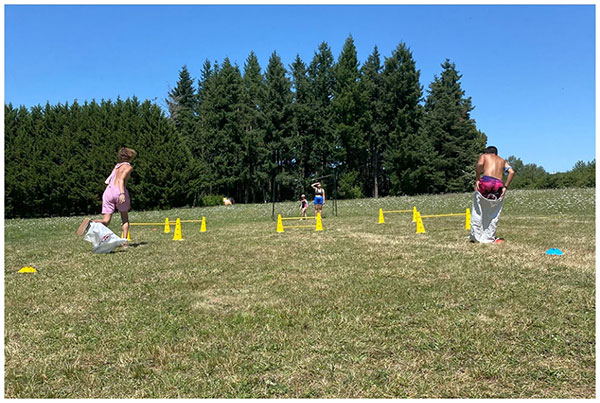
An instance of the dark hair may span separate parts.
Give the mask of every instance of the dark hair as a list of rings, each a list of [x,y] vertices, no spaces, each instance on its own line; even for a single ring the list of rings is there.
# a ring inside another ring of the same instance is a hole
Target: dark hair
[[[493,154],[498,155],[498,151],[496,147],[494,146],[489,146],[485,149],[484,153],[487,154]]]

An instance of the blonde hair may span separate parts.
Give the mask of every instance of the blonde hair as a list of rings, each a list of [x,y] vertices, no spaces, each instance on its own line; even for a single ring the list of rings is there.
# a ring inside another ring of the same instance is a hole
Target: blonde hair
[[[119,150],[118,155],[118,162],[131,162],[135,157],[138,153],[134,150],[129,148],[124,147]]]

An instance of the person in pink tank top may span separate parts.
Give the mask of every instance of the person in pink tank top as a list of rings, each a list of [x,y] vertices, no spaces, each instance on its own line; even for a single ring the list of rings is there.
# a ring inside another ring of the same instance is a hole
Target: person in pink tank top
[[[118,162],[105,182],[107,185],[102,197],[102,219],[92,220],[95,222],[101,223],[108,227],[113,214],[117,211],[121,213],[123,237],[127,238],[129,231],[129,225],[128,212],[130,209],[130,198],[126,187],[126,183],[133,169],[130,163],[137,154],[135,150],[124,147],[118,151]],[[80,237],[86,230],[89,223],[89,218],[84,218],[77,232]]]

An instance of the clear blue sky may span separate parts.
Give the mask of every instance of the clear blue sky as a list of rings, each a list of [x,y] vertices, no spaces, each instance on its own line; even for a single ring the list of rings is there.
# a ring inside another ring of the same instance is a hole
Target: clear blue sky
[[[516,155],[526,163],[541,165],[549,172],[570,170],[578,160],[589,161],[595,159],[595,6],[533,5],[447,5],[378,5],[297,5],[197,5],[175,6],[141,5],[126,6],[112,5],[88,6],[64,5],[5,5],[5,102],[29,107],[48,102],[52,104],[133,97],[156,100],[163,106],[169,89],[176,85],[180,68],[185,64],[197,80],[204,60],[221,62],[227,57],[242,68],[250,50],[255,52],[264,70],[273,51],[277,52],[286,66],[290,66],[297,53],[308,65],[321,42],[328,42],[337,60],[348,34],[353,36],[361,64],[377,45],[382,56],[389,57],[398,43],[405,42],[411,50],[420,73],[425,95],[429,84],[441,71],[440,65],[448,57],[462,75],[462,87],[475,105],[472,115],[479,129],[488,135],[488,144],[497,146],[502,156]]]

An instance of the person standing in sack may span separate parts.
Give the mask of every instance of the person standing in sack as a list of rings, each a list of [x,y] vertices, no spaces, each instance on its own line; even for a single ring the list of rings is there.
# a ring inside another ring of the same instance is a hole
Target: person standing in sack
[[[496,238],[496,233],[498,222],[506,192],[513,178],[515,173],[512,167],[502,158],[498,156],[497,148],[493,146],[488,146],[479,158],[476,167],[476,179],[471,218],[471,232],[469,237],[472,242],[489,243],[500,243],[504,241],[500,238]],[[507,173],[506,183],[502,183],[503,173]]]
[[[121,216],[123,237],[127,239],[129,231],[129,223],[128,212],[130,209],[130,197],[126,187],[126,183],[130,176],[133,170],[131,162],[137,154],[135,150],[124,147],[118,151],[118,162],[105,182],[107,186],[103,194],[102,201],[102,219],[93,220],[93,222],[100,223],[108,227],[114,212],[119,211]],[[80,236],[89,228],[90,218],[84,218],[76,233]]]

